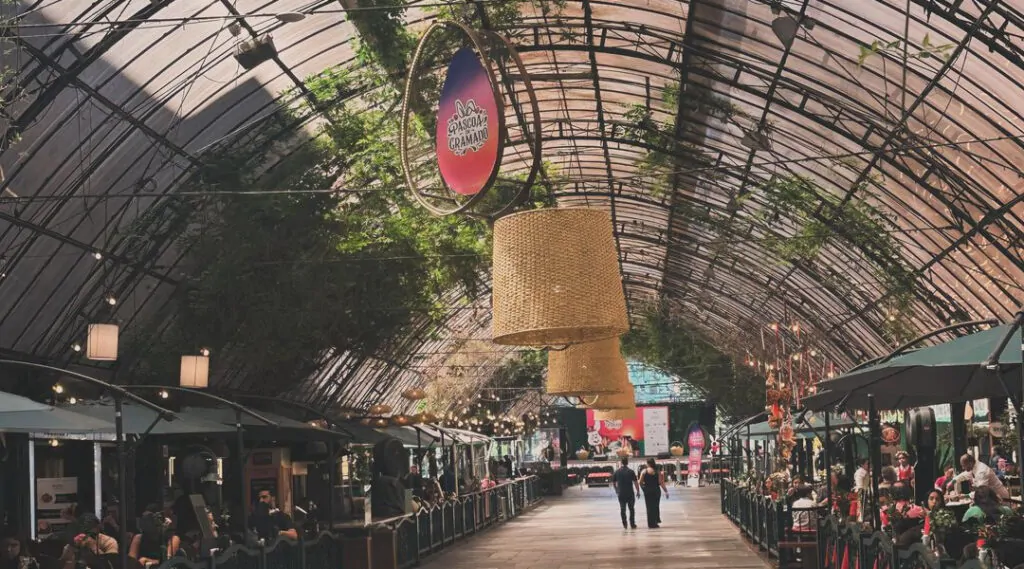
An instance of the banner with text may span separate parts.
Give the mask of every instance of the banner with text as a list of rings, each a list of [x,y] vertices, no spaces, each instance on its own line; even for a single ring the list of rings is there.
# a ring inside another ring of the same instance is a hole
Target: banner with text
[[[663,453],[669,453],[669,432],[668,428],[669,416],[668,407],[643,407],[643,430],[645,438],[644,445],[644,455],[653,456]]]

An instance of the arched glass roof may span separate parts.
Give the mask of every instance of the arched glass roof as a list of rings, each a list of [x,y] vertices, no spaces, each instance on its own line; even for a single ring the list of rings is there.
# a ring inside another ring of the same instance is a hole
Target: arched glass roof
[[[540,101],[543,151],[560,206],[583,205],[611,210],[630,309],[662,295],[725,349],[738,355],[771,323],[800,323],[802,338],[840,369],[888,351],[898,339],[894,324],[920,333],[954,321],[991,317],[1006,319],[1024,303],[1024,133],[1019,98],[1024,80],[1024,1],[1018,0],[765,0],[544,0],[460,2],[410,2],[404,16],[412,30],[423,30],[441,4],[464,5],[472,18],[479,8],[513,7],[519,15],[497,26],[521,51]],[[68,349],[113,293],[118,316],[130,326],[159,328],[186,268],[174,238],[189,221],[170,198],[212,149],[258,131],[285,97],[311,98],[301,81],[332,66],[353,65],[359,33],[346,10],[392,2],[269,0],[41,0],[2,6],[8,34],[2,63],[18,80],[5,91],[0,227],[0,352],[70,363],[77,357]],[[425,322],[378,355],[326,354],[320,371],[291,395],[308,403],[354,406],[397,398],[402,387],[428,379],[458,345],[489,336],[488,298],[467,306],[453,291],[446,325],[438,331]],[[247,72],[233,58],[239,38],[272,34],[278,57]],[[492,364],[481,364],[478,381],[510,352],[495,346]],[[245,390],[254,378],[227,376],[222,385]],[[838,236],[820,241],[813,233],[823,226]],[[306,14],[301,21],[282,22],[284,13]],[[318,117],[309,117],[294,127],[309,130]]]

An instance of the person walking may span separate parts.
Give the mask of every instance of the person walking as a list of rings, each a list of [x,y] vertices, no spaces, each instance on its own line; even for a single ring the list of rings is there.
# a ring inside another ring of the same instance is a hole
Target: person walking
[[[653,529],[658,528],[661,521],[660,514],[660,504],[661,494],[663,491],[667,500],[668,494],[664,479],[664,474],[658,470],[655,459],[649,458],[647,461],[647,466],[641,473],[638,484],[643,491],[647,516],[648,527]]]
[[[621,458],[621,466],[613,475],[613,483],[618,499],[622,524],[624,529],[627,527],[627,520],[626,513],[627,507],[629,512],[629,527],[633,529],[637,528],[635,521],[635,506],[636,496],[640,490],[637,476],[628,466],[628,457]]]

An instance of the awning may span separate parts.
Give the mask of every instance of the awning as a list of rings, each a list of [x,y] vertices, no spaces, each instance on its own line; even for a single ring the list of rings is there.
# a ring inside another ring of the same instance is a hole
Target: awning
[[[434,439],[439,447],[442,443],[445,448],[461,442],[447,428],[442,428],[435,425],[425,424],[419,424],[413,427],[420,430],[426,435]]]
[[[874,395],[876,409],[900,409],[1002,396],[1020,397],[1021,391],[1020,371],[1021,365],[1020,341],[1010,341],[999,357],[1000,365],[998,370],[985,369],[982,365],[1009,330],[1009,326],[1002,326],[973,334],[942,344],[918,350],[819,384],[820,393],[803,401],[804,405],[812,409],[824,409],[835,405],[845,398],[847,408],[864,409],[868,408],[868,394]]]
[[[418,442],[417,437],[417,433],[413,427],[403,426],[391,426],[387,427],[374,429],[386,436],[392,437],[401,441],[405,446],[416,447]],[[419,446],[426,448],[434,441],[431,437],[421,434],[419,437]]]
[[[0,432],[27,433],[37,433],[46,435],[50,438],[60,438],[60,434],[86,434],[96,432],[103,432],[108,429],[112,434],[114,426],[112,422],[107,422],[79,413],[47,405],[20,396],[0,391]]]
[[[253,438],[264,440],[304,441],[309,439],[322,440],[349,438],[347,433],[325,429],[307,423],[264,411],[258,410],[258,414],[275,423],[275,425],[269,425],[262,421],[245,413],[241,413],[241,423],[246,434]],[[235,409],[223,407],[186,407],[183,411],[211,422],[235,427],[237,419],[237,414]]]
[[[810,428],[802,422],[794,423],[794,432],[798,438],[810,438],[824,435],[824,413],[808,413],[804,418],[810,424]],[[770,427],[767,421],[750,425],[750,438],[754,439],[773,438],[777,435],[777,430]],[[830,430],[853,427],[859,424],[843,414],[830,413]],[[746,428],[739,431],[740,437],[746,437]]]
[[[463,429],[458,429],[449,427],[445,427],[445,432],[452,433],[458,438],[460,442],[467,444],[484,444],[491,441],[490,437],[471,431]]]
[[[389,436],[373,428],[353,422],[348,423],[342,423],[337,426],[338,429],[344,432],[351,438],[350,444],[359,445],[372,446],[385,439]]]
[[[159,419],[156,410],[125,402],[122,406],[123,431],[127,434],[141,435],[146,433],[159,436],[184,435],[215,435],[234,432],[234,429],[218,423],[205,420],[185,410],[174,414],[175,419],[171,421]],[[78,405],[62,407],[67,411],[81,414],[102,422],[105,426],[102,432],[112,438],[114,434],[115,408],[113,401],[80,402]]]

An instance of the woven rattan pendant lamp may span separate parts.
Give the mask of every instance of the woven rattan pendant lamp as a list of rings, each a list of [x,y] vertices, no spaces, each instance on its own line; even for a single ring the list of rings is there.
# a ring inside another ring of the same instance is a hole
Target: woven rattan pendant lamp
[[[629,409],[618,409],[602,411],[601,410],[595,411],[595,420],[621,420],[632,419],[636,417],[636,407]]]
[[[579,208],[552,208],[517,213],[499,219],[494,223],[492,340],[497,344],[528,346],[561,346],[616,337],[626,332],[629,327],[611,219],[607,211]]]
[[[601,411],[621,409],[630,409],[635,408],[635,394],[633,385],[628,380],[628,375],[624,383],[619,385],[619,391],[606,395],[601,395],[588,407]]]
[[[623,383],[629,383],[627,365],[620,352],[619,340],[616,336],[605,340],[571,345],[565,349],[549,351],[546,390],[549,395],[585,398],[598,396],[598,403],[603,396],[621,392]]]

